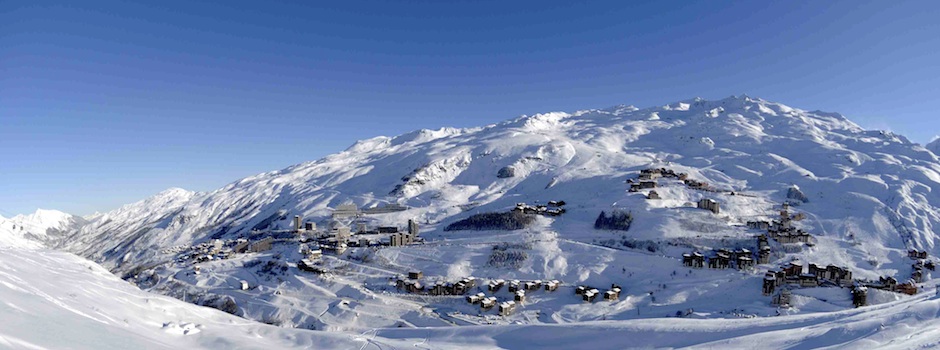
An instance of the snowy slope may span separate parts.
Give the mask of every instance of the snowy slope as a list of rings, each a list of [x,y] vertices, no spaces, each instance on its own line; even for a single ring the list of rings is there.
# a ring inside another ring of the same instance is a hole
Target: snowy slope
[[[82,218],[58,211],[39,209],[35,213],[24,215],[18,215],[9,219],[0,217],[0,246],[15,247],[25,247],[36,248],[48,245],[54,245],[65,235],[78,229],[86,223]]]
[[[120,280],[98,265],[70,254],[55,251],[0,248],[0,313],[5,321],[0,330],[0,348],[25,349],[181,349],[259,349],[263,348],[374,349],[410,348],[429,349],[680,348],[868,348],[891,349],[934,348],[940,346],[940,300],[930,294],[878,306],[832,313],[765,318],[708,320],[665,318],[624,321],[602,321],[556,325],[525,325],[374,329],[360,333],[312,331],[269,326],[238,318],[216,310],[199,307],[170,298],[143,292]]]
[[[206,194],[173,189],[93,218],[58,244],[140,284],[142,288],[202,304],[220,298],[233,298],[244,317],[287,326],[360,332],[378,327],[524,323],[538,325],[655,318],[694,308],[704,319],[773,316],[777,310],[759,291],[762,271],[793,259],[849,267],[858,279],[892,275],[904,281],[912,272],[906,249],[926,249],[933,257],[940,253],[934,227],[940,223],[940,195],[931,190],[940,183],[940,164],[935,154],[895,133],[864,130],[839,114],[796,109],[777,103],[741,96],[715,101],[696,99],[645,109],[625,106],[569,113],[557,112],[527,116],[480,128],[427,130],[360,141],[344,151],[325,158],[246,178]],[[417,218],[427,244],[403,248],[353,249],[344,256],[323,258],[335,272],[326,276],[307,276],[294,265],[300,256],[296,245],[278,244],[272,251],[198,264],[206,272],[196,275],[194,265],[175,262],[177,248],[218,238],[230,240],[248,236],[252,229],[287,227],[294,214],[325,225],[333,207],[350,201],[364,208],[393,202],[411,207],[405,211],[367,217],[375,225],[400,225]],[[807,217],[796,224],[816,236],[816,245],[776,251],[772,264],[753,271],[684,271],[676,260],[688,250],[750,246],[757,231],[744,228],[745,221],[775,217],[790,188],[798,188],[807,198],[794,209]],[[413,269],[422,269],[431,281],[450,281],[471,275],[484,279],[560,279],[568,292],[533,296],[523,313],[498,320],[456,298],[425,298],[403,295],[388,286],[389,278]],[[535,203],[562,199],[568,203],[566,215],[540,219],[535,227],[521,231],[443,232],[442,227],[474,213],[509,210],[519,202]],[[645,200],[645,192],[629,193],[626,181],[647,167],[666,167],[709,183],[717,192],[693,190],[675,180],[659,180],[660,200]],[[797,291],[792,313],[832,312],[851,308],[845,289],[826,291]],[[610,308],[577,302],[570,290],[578,283],[604,287],[613,283],[624,286],[624,296]],[[599,212],[616,208],[632,211],[635,221],[627,233],[592,228]],[[518,266],[493,266],[488,262],[495,244],[512,243],[528,257]],[[693,208],[702,197],[722,202],[719,216]],[[258,287],[246,292],[233,287],[243,279]]]
[[[860,242],[853,254],[881,262],[890,261],[891,249],[920,248],[940,254],[933,228],[939,221],[940,196],[930,189],[940,181],[940,164],[934,154],[896,134],[864,130],[839,114],[807,111],[744,96],[716,101],[692,100],[642,110],[628,107],[526,116],[500,124],[471,129],[422,130],[392,138],[383,136],[361,141],[343,152],[315,161],[243,179],[207,194],[173,189],[99,217],[70,239],[66,246],[111,268],[128,269],[120,266],[130,252],[135,264],[152,259],[153,248],[217,237],[234,237],[271,222],[284,226],[294,214],[325,219],[330,208],[349,200],[364,207],[392,201],[417,208],[405,214],[429,223],[447,223],[460,217],[462,208],[477,207],[473,210],[500,210],[517,202],[559,197],[583,206],[571,228],[583,229],[597,214],[593,209],[607,208],[625,198],[623,181],[638,169],[650,166],[668,166],[721,188],[754,193],[772,203],[782,202],[787,188],[796,184],[810,199],[802,209],[815,214],[808,223],[816,234]],[[754,208],[752,202],[722,206],[733,220],[774,212],[770,207]],[[504,167],[513,167],[516,176],[500,179],[496,175]],[[278,210],[290,213],[279,221]],[[692,193],[687,200],[695,200],[703,195]]]
[[[213,309],[200,307],[171,298],[144,292],[116,277],[98,265],[69,253],[44,250],[0,249],[0,313],[4,320],[0,333],[0,348],[23,349],[172,349],[195,348],[236,349],[305,348],[359,348],[366,342],[356,341],[354,335],[304,332],[255,323]]]

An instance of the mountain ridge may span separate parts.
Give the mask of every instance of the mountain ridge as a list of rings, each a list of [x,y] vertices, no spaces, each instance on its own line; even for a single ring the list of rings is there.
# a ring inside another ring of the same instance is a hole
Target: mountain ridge
[[[905,246],[933,250],[938,243],[930,228],[940,222],[935,211],[940,200],[904,196],[931,187],[903,183],[900,171],[922,183],[936,183],[940,176],[936,155],[900,136],[889,132],[865,130],[841,114],[803,110],[745,95],[710,101],[698,98],[643,109],[627,106],[527,115],[482,127],[418,130],[393,137],[382,136],[356,142],[341,153],[244,178],[211,192],[199,193],[170,189],[145,200],[99,216],[85,230],[72,235],[64,246],[114,268],[123,249],[110,243],[112,254],[102,254],[87,247],[109,246],[102,237],[116,236],[128,248],[144,235],[157,237],[155,247],[241,234],[283,210],[309,217],[325,218],[333,207],[347,201],[366,206],[392,202],[419,207],[424,203],[437,203],[436,208],[413,213],[427,222],[440,222],[460,213],[455,206],[493,204],[503,197],[499,191],[534,196],[534,192],[552,193],[551,188],[559,183],[590,178],[624,177],[642,167],[675,163],[695,176],[741,192],[763,178],[775,179],[778,185],[760,184],[761,190],[798,185],[808,193],[827,194],[823,184],[843,182],[851,187],[866,187],[862,199],[872,196],[888,211],[904,211],[907,215],[883,215],[901,227],[910,227],[910,237],[903,238]],[[515,176],[496,180],[499,169],[512,168]],[[871,176],[882,168],[892,169],[887,182],[880,176]],[[826,158],[830,163],[807,162],[813,156]],[[133,221],[134,225],[114,225],[117,218]],[[762,168],[749,168],[742,164],[762,164]],[[814,180],[803,185],[800,176]],[[612,204],[620,196],[610,195]],[[893,249],[903,248],[892,242]]]

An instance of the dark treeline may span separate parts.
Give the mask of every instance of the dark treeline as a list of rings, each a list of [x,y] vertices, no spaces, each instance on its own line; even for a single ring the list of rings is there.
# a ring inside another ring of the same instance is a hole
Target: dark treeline
[[[469,230],[515,230],[524,228],[536,219],[532,216],[516,212],[509,212],[507,213],[485,213],[473,215],[465,219],[452,223],[445,227],[444,231]]]
[[[599,229],[618,230],[625,231],[629,230],[633,220],[632,215],[628,212],[617,210],[608,215],[603,210],[595,221],[594,229]]]

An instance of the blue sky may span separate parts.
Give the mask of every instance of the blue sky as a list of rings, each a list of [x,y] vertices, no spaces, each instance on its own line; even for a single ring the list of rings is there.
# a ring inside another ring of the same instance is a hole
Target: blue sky
[[[322,157],[350,146],[355,140],[425,128],[480,126],[531,113],[606,107],[623,103],[645,108],[699,96],[711,100],[744,93],[801,108],[840,112],[867,128],[890,129],[923,144],[940,132],[937,103],[940,86],[940,2],[781,1],[631,2],[620,1],[558,2],[455,1],[241,2],[152,1],[148,3],[85,1],[56,3],[0,1],[0,214],[7,217],[42,207],[82,214],[113,209],[171,187],[210,191],[239,178]]]

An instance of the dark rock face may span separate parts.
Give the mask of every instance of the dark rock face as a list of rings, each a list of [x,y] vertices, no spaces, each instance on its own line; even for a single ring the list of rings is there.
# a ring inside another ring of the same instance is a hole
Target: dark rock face
[[[508,166],[501,168],[498,172],[497,177],[500,178],[510,178],[515,176],[515,170],[513,167]]]

